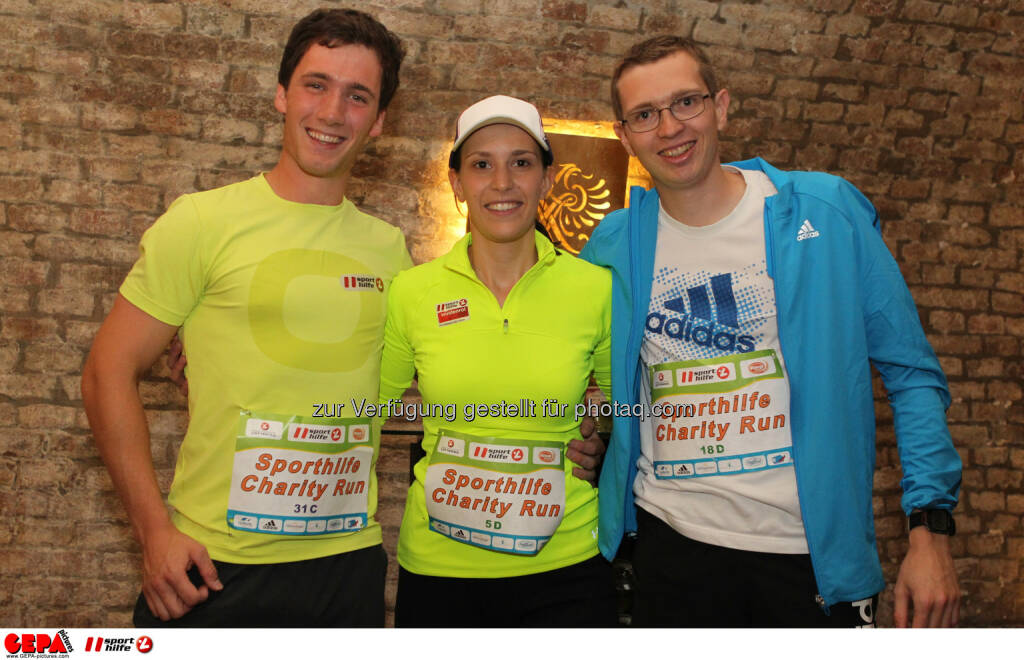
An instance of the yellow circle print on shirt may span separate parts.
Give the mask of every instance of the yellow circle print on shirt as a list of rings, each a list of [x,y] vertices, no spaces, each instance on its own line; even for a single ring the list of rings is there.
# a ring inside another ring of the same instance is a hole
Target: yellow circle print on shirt
[[[345,372],[358,369],[374,352],[379,326],[383,323],[384,301],[382,282],[371,288],[345,288],[344,276],[356,273],[370,277],[370,269],[359,261],[333,252],[305,249],[289,249],[272,254],[257,266],[251,282],[248,311],[250,328],[256,345],[269,358],[286,366],[315,372]]]

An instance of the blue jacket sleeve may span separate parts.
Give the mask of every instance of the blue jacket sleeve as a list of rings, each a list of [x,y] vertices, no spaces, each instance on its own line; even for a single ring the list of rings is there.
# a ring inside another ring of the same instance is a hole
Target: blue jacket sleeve
[[[881,374],[894,415],[895,432],[904,476],[901,483],[903,491],[902,506],[906,513],[919,508],[953,509],[957,502],[961,480],[961,460],[952,443],[945,416],[950,400],[947,382],[935,354],[926,338],[912,297],[895,261],[882,239],[875,210],[859,191],[847,184],[844,194],[847,209],[857,209],[860,222],[855,218],[854,234],[858,252],[864,304],[863,311],[870,360]]]

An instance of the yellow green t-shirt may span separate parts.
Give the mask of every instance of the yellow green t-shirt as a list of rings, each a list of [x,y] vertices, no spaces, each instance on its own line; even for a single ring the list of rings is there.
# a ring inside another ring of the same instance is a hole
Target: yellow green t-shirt
[[[214,559],[238,563],[273,563],[308,559],[345,552],[381,543],[380,527],[375,520],[377,484],[374,468],[379,447],[378,429],[365,419],[353,419],[352,401],[376,401],[387,294],[393,276],[412,265],[400,230],[358,210],[348,199],[336,207],[297,203],[278,198],[261,174],[247,181],[178,198],[142,237],[140,256],[119,291],[128,301],[162,322],[180,326],[188,365],[190,422],[179,452],[168,502],[174,507],[173,522],[180,530],[204,544]]]
[[[575,405],[581,402],[592,371],[603,391],[609,392],[610,358],[610,273],[554,248],[548,240],[536,233],[538,262],[516,283],[502,306],[476,275],[468,259],[469,235],[447,255],[398,275],[391,286],[381,372],[381,399],[400,397],[416,375],[426,414],[423,418],[425,458],[416,464],[401,526],[398,553],[399,564],[413,573],[452,577],[507,577],[543,572],[577,563],[597,554],[597,490],[571,474],[572,464],[563,458],[566,442],[579,436]],[[551,536],[540,528],[556,512],[562,516]],[[553,483],[556,490],[547,498],[542,497]],[[565,499],[553,498],[562,487]]]

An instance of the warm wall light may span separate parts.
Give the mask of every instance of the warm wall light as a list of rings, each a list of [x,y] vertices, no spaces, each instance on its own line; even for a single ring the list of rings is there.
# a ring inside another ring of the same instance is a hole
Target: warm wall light
[[[448,176],[448,159],[453,142],[447,142],[431,166],[434,182],[433,189],[427,192],[429,199],[427,205],[432,215],[436,218],[440,231],[436,237],[441,251],[433,256],[440,256],[467,233],[466,205],[458,203],[452,190]]]
[[[548,136],[554,156],[554,184],[549,193],[540,203],[538,217],[551,240],[573,254],[579,254],[597,225],[607,214],[624,206],[628,168],[628,156],[617,140],[600,137],[562,134],[550,132]]]
[[[612,123],[558,119],[545,119],[544,124],[555,156],[554,187],[540,205],[539,219],[552,240],[573,254],[579,253],[600,221],[609,213],[625,206],[629,185],[634,182],[643,185],[644,181],[629,181],[629,173],[636,170],[630,167],[630,159],[616,137]]]
[[[587,121],[567,119],[543,118],[543,124],[546,132],[559,134],[618,139],[614,131],[614,122],[606,121]],[[629,188],[633,186],[651,187],[652,181],[637,159],[629,157],[629,172],[627,178],[626,203],[629,204]]]
[[[562,134],[604,138],[617,139],[613,127],[613,122],[585,121],[568,119],[544,118],[543,123],[545,132]]]

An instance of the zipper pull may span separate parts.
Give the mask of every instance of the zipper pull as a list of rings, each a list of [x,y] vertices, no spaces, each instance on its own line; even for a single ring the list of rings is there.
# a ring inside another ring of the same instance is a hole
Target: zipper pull
[[[509,322],[507,318],[503,320],[503,332],[504,334],[508,334],[509,328]]]

